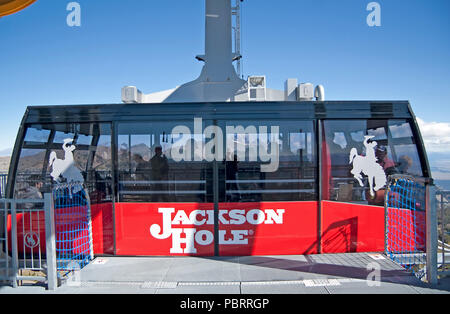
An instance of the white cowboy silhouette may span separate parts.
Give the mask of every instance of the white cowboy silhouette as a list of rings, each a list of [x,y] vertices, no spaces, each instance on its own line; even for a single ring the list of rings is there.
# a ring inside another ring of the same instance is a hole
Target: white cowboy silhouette
[[[359,183],[361,187],[364,187],[364,183],[362,181],[362,174],[366,175],[368,178],[370,190],[370,195],[375,198],[375,193],[385,186],[387,182],[386,174],[380,164],[377,163],[377,158],[375,154],[375,147],[377,146],[377,142],[373,141],[372,143],[367,142],[375,136],[365,136],[364,145],[366,149],[366,156],[359,156],[356,148],[352,148],[350,155],[350,164],[354,163],[353,164],[353,168],[351,172]]]
[[[52,168],[50,175],[56,183],[61,183],[61,177],[65,178],[68,183],[72,183],[76,182],[80,183],[84,183],[84,179],[79,169],[75,166],[73,152],[77,147],[74,145],[69,145],[74,141],[71,139],[65,139],[62,147],[65,152],[65,159],[63,160],[57,158],[56,152],[52,152],[50,155],[49,164]],[[77,193],[79,190],[73,192]]]

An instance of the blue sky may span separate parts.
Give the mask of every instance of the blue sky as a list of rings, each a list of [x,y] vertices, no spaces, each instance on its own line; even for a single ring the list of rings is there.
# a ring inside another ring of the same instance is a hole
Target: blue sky
[[[77,0],[81,7],[81,27],[68,27],[66,23],[68,0],[39,0],[24,11],[0,19],[0,126],[2,134],[0,138],[0,150],[12,147],[22,117],[27,105],[119,103],[121,87],[136,84],[145,94],[171,88],[194,79],[199,75],[202,66],[193,56],[204,53],[204,0],[149,1],[145,0]],[[266,74],[270,88],[282,89],[285,80],[291,77],[325,86],[327,100],[410,100],[416,114],[427,127],[450,124],[450,18],[450,0],[380,0],[382,27],[370,28],[366,23],[368,0],[246,0],[243,5],[243,50],[245,75]],[[450,139],[450,134],[444,134],[443,138]]]

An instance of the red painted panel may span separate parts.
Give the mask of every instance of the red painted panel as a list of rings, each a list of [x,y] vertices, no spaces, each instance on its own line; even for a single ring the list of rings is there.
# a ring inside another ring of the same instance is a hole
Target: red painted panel
[[[157,256],[165,256],[174,255],[187,256],[191,255],[208,256],[214,256],[214,242],[210,238],[214,233],[214,205],[208,203],[204,204],[190,203],[115,203],[116,221],[116,255]],[[198,226],[188,222],[190,218],[197,221]],[[193,214],[196,209],[200,212]]]
[[[318,243],[318,202],[262,202],[260,203],[220,203],[219,207],[221,219],[220,230],[223,234],[220,238],[219,252],[221,256],[269,255],[288,255],[311,254],[317,253]],[[245,244],[233,244],[233,242],[239,242]]]
[[[322,253],[329,253],[371,252],[384,252],[384,232],[385,228],[384,215],[384,207],[345,203],[326,201],[322,201],[322,221],[323,225],[322,238]]]
[[[102,203],[98,204],[92,204],[91,207],[93,242],[93,250],[95,255],[108,254],[114,254],[114,228],[113,211],[113,207],[112,203]]]
[[[184,203],[117,203],[116,208],[116,247],[118,255],[158,256],[181,255],[210,256],[214,255],[214,207],[212,203],[206,204]],[[317,253],[317,202],[292,202],[270,203],[219,203],[219,245],[220,255],[273,255],[306,254]]]

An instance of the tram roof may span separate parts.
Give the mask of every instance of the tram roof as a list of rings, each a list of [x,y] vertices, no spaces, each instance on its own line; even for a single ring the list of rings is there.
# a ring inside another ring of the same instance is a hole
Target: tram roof
[[[231,102],[209,103],[165,103],[143,104],[114,104],[80,105],[36,106],[29,106],[26,111],[23,122],[27,124],[34,123],[57,123],[123,121],[136,121],[186,119],[197,117],[205,119],[218,119],[227,118],[252,120],[257,119],[368,119],[372,118],[387,119],[403,119],[414,118],[409,101],[330,101],[320,102],[312,101],[310,102]]]

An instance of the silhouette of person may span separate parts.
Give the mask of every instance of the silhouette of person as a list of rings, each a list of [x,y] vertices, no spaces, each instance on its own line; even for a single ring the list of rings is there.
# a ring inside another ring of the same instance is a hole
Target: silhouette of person
[[[237,155],[234,155],[232,161],[224,160],[224,161],[226,168],[226,180],[229,181],[236,181],[231,183],[227,183],[227,190],[230,191],[236,191],[240,190],[236,182],[238,178],[237,179],[237,175],[239,170],[239,163]],[[237,193],[233,193],[229,196],[227,196],[228,201],[234,202],[235,201],[239,201],[241,196]]]
[[[149,181],[150,177],[149,170],[150,166],[148,162],[146,162],[140,154],[135,154],[134,156],[134,160],[136,163],[136,172],[135,170],[136,175],[136,179],[139,181]]]
[[[155,147],[155,156],[150,160],[151,168],[151,177],[152,181],[168,181],[169,166],[167,157],[163,154],[161,145],[160,146]],[[153,194],[152,201],[154,202],[167,201],[168,198],[166,193],[164,193],[168,191],[168,182],[162,182],[160,183],[156,183],[153,189],[154,192],[161,191],[161,193],[157,193]]]
[[[413,162],[411,158],[408,156],[404,155],[399,158],[399,162],[398,169],[401,174],[408,174],[408,171],[411,166],[412,166]]]
[[[31,175],[24,186],[17,191],[17,198],[20,199],[43,199],[42,188],[43,188],[43,184],[42,179],[40,175]],[[19,205],[19,208],[24,207],[22,208],[29,209],[37,206],[35,205],[37,204],[30,203],[26,203],[22,205]]]
[[[387,150],[386,146],[380,145],[376,146],[376,150],[375,154],[377,158],[379,163],[383,168],[387,176],[394,174],[398,172],[395,166],[395,164],[388,156]]]

